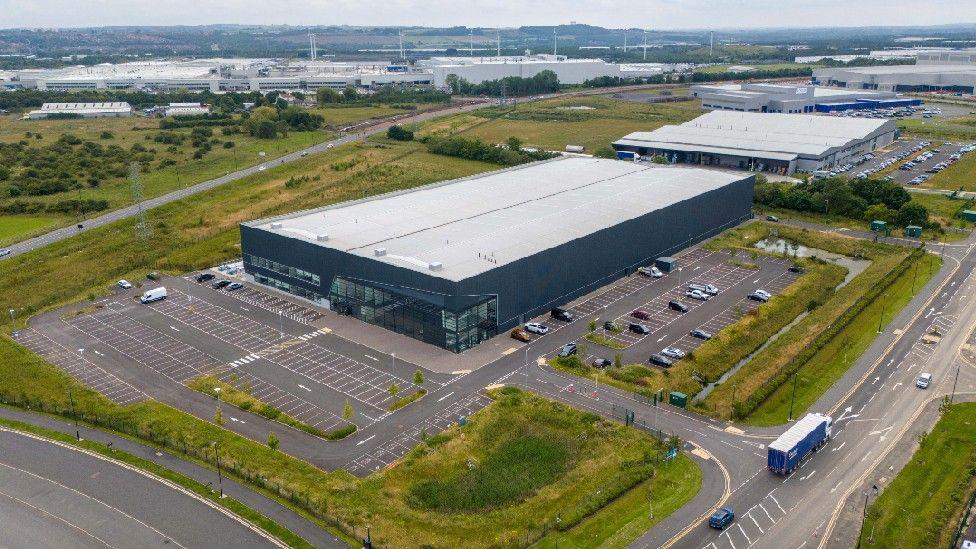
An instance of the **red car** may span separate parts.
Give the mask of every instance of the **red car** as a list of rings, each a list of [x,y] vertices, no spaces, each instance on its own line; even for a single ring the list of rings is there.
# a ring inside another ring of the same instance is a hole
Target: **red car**
[[[651,315],[647,311],[640,309],[636,309],[631,312],[631,316],[643,320],[649,320]]]

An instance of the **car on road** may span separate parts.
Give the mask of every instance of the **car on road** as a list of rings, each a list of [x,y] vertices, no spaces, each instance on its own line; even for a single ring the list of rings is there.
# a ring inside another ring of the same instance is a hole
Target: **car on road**
[[[679,348],[673,347],[666,347],[659,353],[662,355],[670,358],[679,359],[683,358],[687,354]]]
[[[685,304],[681,302],[677,301],[669,301],[668,306],[669,309],[677,311],[683,313],[689,312],[689,307]]]
[[[771,215],[767,215],[766,218],[767,221],[774,222],[779,222],[780,220],[777,216]]]
[[[196,282],[201,283],[214,279],[216,275],[212,273],[201,273],[195,278]]]
[[[519,341],[526,342],[530,342],[531,340],[529,333],[522,329],[516,328],[510,332],[510,337]]]
[[[543,324],[537,323],[527,323],[524,327],[525,330],[531,333],[542,335],[547,334],[549,330],[549,327]]]
[[[0,248],[0,257],[3,257],[11,254],[12,253],[10,249],[6,248],[2,248],[1,250]]]
[[[597,358],[592,361],[592,366],[600,369],[608,367],[613,364],[611,360],[606,358]]]
[[[695,329],[690,332],[691,336],[695,338],[705,340],[709,340],[714,336],[710,333],[701,329]]]
[[[686,297],[702,301],[708,301],[711,297],[711,296],[701,291],[697,290],[688,290],[686,293]]]
[[[212,288],[214,289],[218,289],[218,290],[230,285],[232,283],[228,280],[226,280],[222,279],[217,281],[212,284]]]
[[[663,277],[663,273],[655,266],[648,267],[638,267],[638,273],[644,276],[655,278],[659,278]]]
[[[131,283],[124,279],[118,281],[116,285],[120,288],[123,289],[130,289],[133,287]]]
[[[658,354],[652,354],[649,358],[649,363],[666,368],[670,367],[675,363],[668,358]]]
[[[648,320],[651,316],[649,312],[645,310],[641,309],[635,309],[629,314],[633,317],[643,320]]]
[[[238,290],[244,287],[243,283],[237,282],[232,282],[226,287],[227,291],[233,291]]]
[[[566,322],[570,322],[574,319],[573,315],[564,309],[558,307],[552,309],[550,314],[552,318]]]
[[[643,335],[646,335],[650,333],[650,329],[645,325],[637,323],[630,323],[627,329],[631,332]]]
[[[334,143],[329,143],[326,145],[326,149],[332,149],[334,147]]]
[[[713,514],[711,516],[708,521],[708,525],[712,528],[721,530],[727,527],[733,522],[735,517],[733,509],[730,507],[725,507],[718,510]]]
[[[933,377],[931,373],[921,373],[916,380],[916,387],[923,389],[927,389],[931,383],[932,377]]]
[[[564,345],[560,350],[558,354],[559,357],[566,357],[577,354],[578,349],[576,343],[571,342]]]
[[[264,171],[266,168],[266,166],[262,165],[258,167],[259,172],[260,171]]]
[[[301,157],[304,157],[308,156],[308,151],[302,151],[300,154]]]

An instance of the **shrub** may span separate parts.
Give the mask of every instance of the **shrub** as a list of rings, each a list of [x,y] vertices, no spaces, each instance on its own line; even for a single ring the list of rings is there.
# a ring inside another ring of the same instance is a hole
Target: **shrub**
[[[410,141],[414,139],[414,132],[406,129],[398,125],[391,125],[387,131],[387,137],[394,140],[401,141]]]

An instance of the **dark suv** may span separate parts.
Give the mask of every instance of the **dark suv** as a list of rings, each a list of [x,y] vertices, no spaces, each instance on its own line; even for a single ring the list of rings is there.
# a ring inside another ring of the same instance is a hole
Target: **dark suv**
[[[212,273],[203,273],[199,275],[198,275],[195,280],[199,283],[201,283],[206,282],[215,278],[215,275]]]
[[[573,315],[564,309],[556,307],[551,310],[551,316],[552,318],[566,322],[570,322],[574,319]]]
[[[682,313],[685,313],[689,311],[689,307],[685,304],[681,302],[677,301],[669,301],[668,308]]]
[[[218,280],[212,284],[212,288],[215,289],[221,289],[231,284],[232,283],[228,280]]]
[[[668,358],[658,354],[654,354],[649,357],[649,363],[666,368],[673,366],[673,361]]]

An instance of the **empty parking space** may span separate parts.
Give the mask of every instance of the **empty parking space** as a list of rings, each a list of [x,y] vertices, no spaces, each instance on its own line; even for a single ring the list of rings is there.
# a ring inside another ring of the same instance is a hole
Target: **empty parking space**
[[[166,300],[151,304],[150,308],[183,324],[194,328],[241,349],[245,354],[231,365],[242,367],[259,358],[304,377],[312,382],[349,397],[373,410],[361,414],[369,420],[379,420],[393,401],[417,390],[415,385],[390,373],[354,360],[316,344],[312,340],[322,332],[312,332],[295,337],[213,304],[199,299],[191,301],[188,295],[178,291],[172,291]],[[394,382],[402,391],[395,397],[390,394],[389,389]]]
[[[65,320],[67,324],[137,362],[158,372],[178,383],[184,384],[191,379],[220,368],[221,364],[217,359],[168,335],[141,324],[132,321],[117,311],[109,308],[104,309]]]
[[[218,376],[221,381],[228,383],[265,403],[306,424],[323,431],[330,431],[348,423],[335,414],[302,398],[284,390],[273,384],[266,381],[255,375],[237,368],[233,368],[223,372]]]
[[[288,318],[304,324],[310,325],[314,322],[324,317],[322,313],[315,310],[310,307],[298,304],[283,298],[250,286],[245,287],[235,291],[227,291],[215,290],[246,303],[272,312],[279,313]]]
[[[32,328],[14,332],[13,336],[16,341],[53,364],[57,366],[88,387],[102,394],[114,402],[124,405],[147,399],[148,397],[145,393],[96,365],[83,357],[84,351],[75,352],[68,349]]]
[[[431,436],[439,433],[446,429],[452,424],[459,421],[460,416],[469,417],[492,402],[490,398],[480,393],[474,393],[459,400],[425,420],[403,431],[393,439],[358,457],[347,464],[344,469],[354,474],[363,476],[374,472],[393,463],[419,444],[425,434]]]

